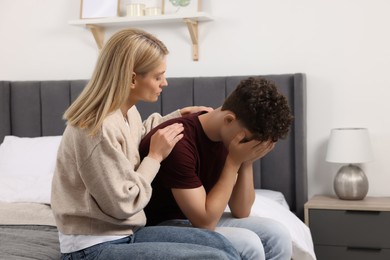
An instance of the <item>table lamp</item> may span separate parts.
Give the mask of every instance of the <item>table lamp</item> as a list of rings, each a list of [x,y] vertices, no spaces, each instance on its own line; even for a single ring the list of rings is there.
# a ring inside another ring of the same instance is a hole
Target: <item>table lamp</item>
[[[331,130],[331,132],[327,150],[326,161],[334,163],[343,163],[347,165],[341,167],[334,179],[334,189],[336,194],[340,199],[347,200],[362,200],[366,195],[368,191],[368,181],[366,176],[362,169],[355,164],[367,162],[373,160],[373,155],[369,136],[368,129],[364,128],[336,128]]]

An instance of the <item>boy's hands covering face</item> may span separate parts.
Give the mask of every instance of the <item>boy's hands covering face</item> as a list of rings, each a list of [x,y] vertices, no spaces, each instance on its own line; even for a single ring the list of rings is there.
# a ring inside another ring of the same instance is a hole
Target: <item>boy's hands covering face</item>
[[[245,141],[245,132],[239,132],[236,136],[231,142],[228,147],[229,153],[229,157],[236,163],[241,165],[242,163],[246,162],[250,163],[255,161],[258,159],[263,157],[275,147],[275,143],[271,141],[261,141],[255,140]]]

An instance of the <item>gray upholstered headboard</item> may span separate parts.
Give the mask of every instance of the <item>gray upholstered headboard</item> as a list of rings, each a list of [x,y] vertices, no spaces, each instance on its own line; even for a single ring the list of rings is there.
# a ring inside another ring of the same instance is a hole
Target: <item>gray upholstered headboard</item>
[[[294,115],[294,121],[287,139],[279,141],[275,149],[269,154],[255,164],[254,175],[256,188],[270,189],[279,191],[283,193],[292,211],[303,219],[303,207],[307,199],[306,138],[306,90],[304,74],[284,74],[282,75],[266,75],[265,77],[275,82],[281,91],[287,96]],[[57,135],[61,135],[66,124],[62,119],[62,115],[65,110],[81,91],[88,80],[63,81],[0,81],[0,144],[6,135],[13,135],[23,137],[31,137]],[[221,105],[226,96],[233,90],[240,80],[248,76],[230,76],[226,77],[210,77],[172,78],[168,79],[169,86],[163,92],[158,102],[154,103],[143,103],[136,106],[144,118],[153,112],[158,112],[162,114],[166,114],[178,108],[193,105],[201,105],[210,106],[215,108]]]

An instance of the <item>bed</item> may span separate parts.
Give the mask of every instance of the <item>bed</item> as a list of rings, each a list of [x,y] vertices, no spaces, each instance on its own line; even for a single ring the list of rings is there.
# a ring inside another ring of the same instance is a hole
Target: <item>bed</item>
[[[63,112],[78,95],[86,84],[87,80],[58,80],[56,81],[0,81],[0,255],[0,259],[59,259],[59,249],[57,233],[50,207],[50,183],[55,163],[55,155],[66,123],[62,119]],[[289,229],[293,239],[294,260],[315,259],[310,231],[303,223],[303,210],[307,197],[306,140],[306,90],[305,75],[301,73],[294,74],[264,75],[264,77],[272,80],[287,97],[294,116],[294,121],[287,138],[278,142],[276,148],[268,155],[255,163],[254,170],[255,187],[257,190],[256,201],[251,214],[277,219],[284,223]],[[166,114],[178,108],[191,105],[220,106],[225,98],[245,76],[168,78],[169,86],[163,92],[157,103],[140,103],[137,107],[143,118],[154,112]]]

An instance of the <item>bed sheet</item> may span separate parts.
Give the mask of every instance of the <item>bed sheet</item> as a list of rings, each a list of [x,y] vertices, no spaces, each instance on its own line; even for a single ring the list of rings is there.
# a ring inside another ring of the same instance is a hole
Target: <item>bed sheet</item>
[[[50,206],[46,204],[34,203],[14,203],[0,202],[0,259],[21,260],[37,259],[42,260],[60,259],[60,253],[57,230]]]
[[[53,226],[37,225],[2,225],[0,228],[0,259],[5,259],[10,260],[15,259],[19,260],[36,259],[43,260],[60,259],[60,252],[57,228]]]

